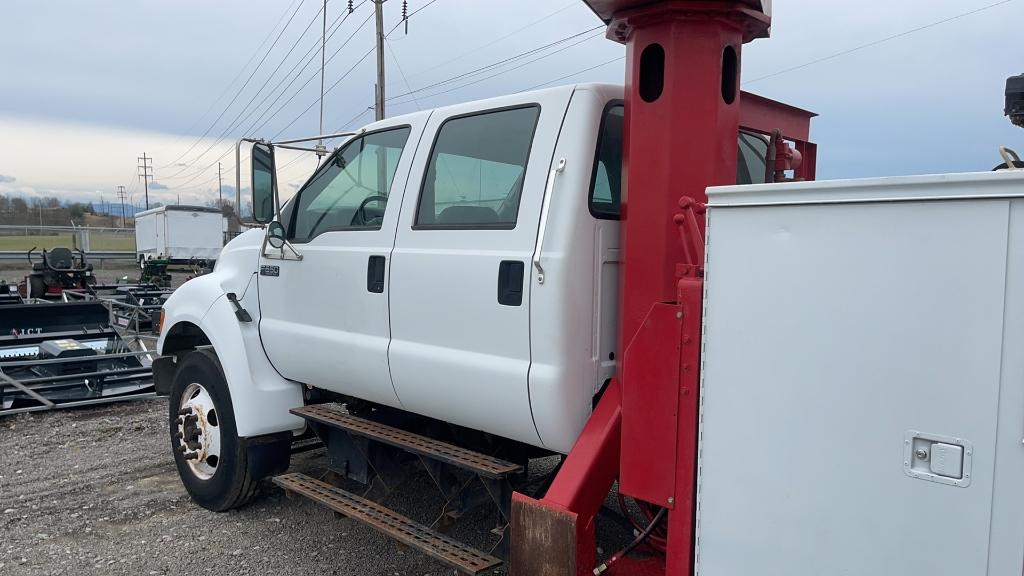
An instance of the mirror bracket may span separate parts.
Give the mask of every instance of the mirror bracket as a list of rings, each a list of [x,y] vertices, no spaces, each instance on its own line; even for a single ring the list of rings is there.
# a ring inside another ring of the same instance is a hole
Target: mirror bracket
[[[283,238],[283,244],[279,249],[269,245],[268,240],[269,235],[265,233],[263,239],[261,250],[261,257],[268,259],[286,260],[299,261],[303,260],[303,255],[289,242]]]

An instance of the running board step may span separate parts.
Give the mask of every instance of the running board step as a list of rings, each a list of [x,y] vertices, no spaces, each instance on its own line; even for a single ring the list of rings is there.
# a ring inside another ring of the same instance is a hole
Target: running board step
[[[523,468],[516,464],[386,425],[340,412],[321,405],[309,405],[299,408],[291,409],[291,413],[320,424],[337,428],[419,455],[471,471],[482,477],[492,479],[500,479],[510,474],[520,472]]]
[[[273,482],[286,491],[304,496],[343,515],[363,523],[464,573],[476,575],[502,564],[501,560],[452,539],[407,518],[383,506],[316,479],[297,473],[291,473],[272,478]]]

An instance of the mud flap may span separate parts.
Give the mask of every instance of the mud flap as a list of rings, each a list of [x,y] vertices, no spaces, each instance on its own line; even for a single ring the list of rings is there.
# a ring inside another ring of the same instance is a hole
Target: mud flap
[[[519,493],[514,493],[512,500],[510,531],[512,535],[509,574],[513,576],[574,576],[591,572],[587,567],[596,564],[596,558],[581,558],[577,543],[592,540],[594,529],[592,522],[587,526],[578,526],[578,514],[557,509]]]

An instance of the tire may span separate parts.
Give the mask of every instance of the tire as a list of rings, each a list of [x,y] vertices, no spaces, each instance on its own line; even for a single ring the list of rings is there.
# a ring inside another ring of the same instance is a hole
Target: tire
[[[210,511],[221,512],[244,506],[254,497],[259,482],[250,475],[246,450],[242,446],[237,434],[229,390],[216,354],[207,348],[187,353],[174,377],[169,398],[169,425],[172,452],[179,475],[186,490],[194,502]],[[182,410],[187,403],[193,403],[186,410],[193,423],[190,429]],[[195,457],[188,460],[182,450]],[[195,437],[198,430],[206,431]],[[184,445],[191,439],[192,446]],[[214,450],[214,442],[219,448]]]
[[[36,298],[43,298],[46,293],[46,287],[44,279],[42,275],[33,274],[29,276],[27,297]]]

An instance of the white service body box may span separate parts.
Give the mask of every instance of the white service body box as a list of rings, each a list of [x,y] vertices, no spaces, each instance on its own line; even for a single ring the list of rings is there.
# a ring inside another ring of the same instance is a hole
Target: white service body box
[[[709,188],[706,293],[698,481],[697,570],[698,576],[966,576],[1020,576],[1024,567],[1024,171]]]

